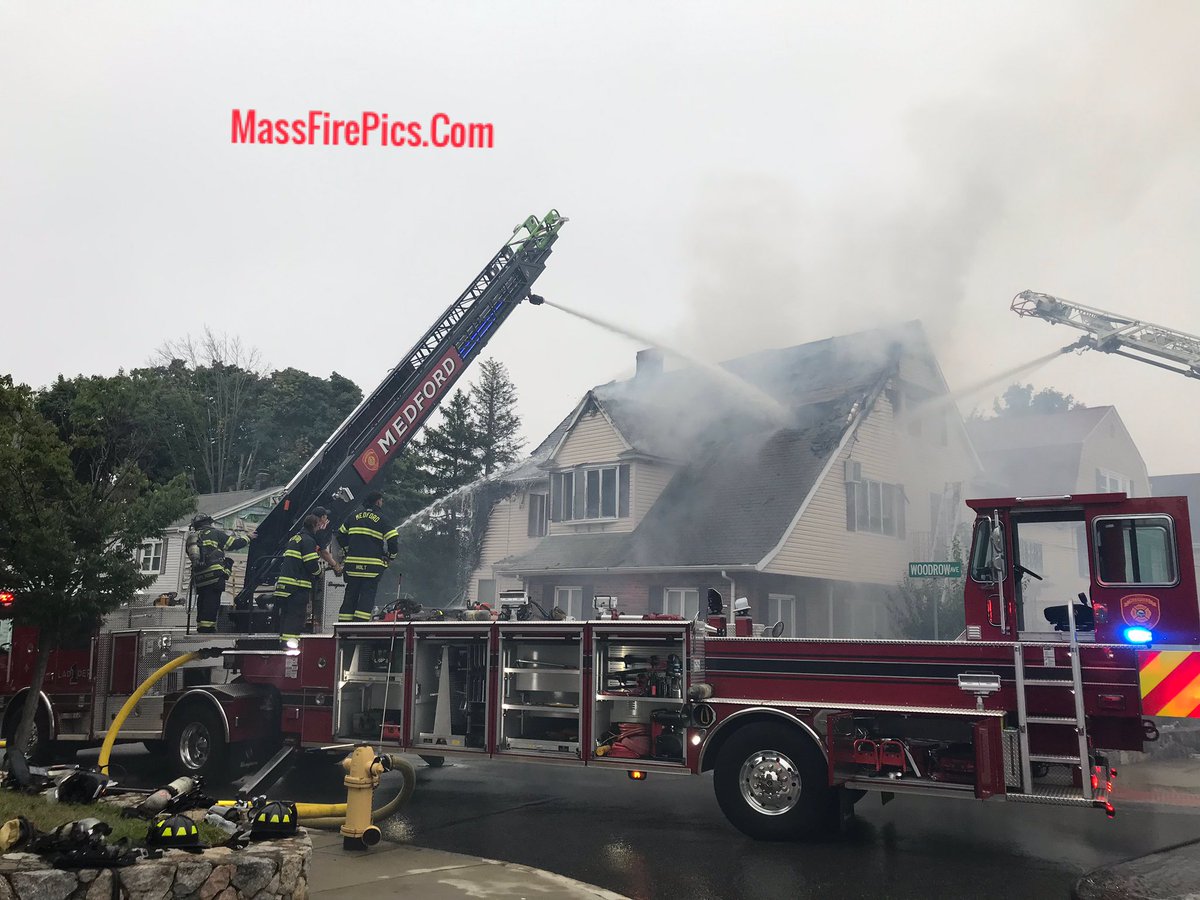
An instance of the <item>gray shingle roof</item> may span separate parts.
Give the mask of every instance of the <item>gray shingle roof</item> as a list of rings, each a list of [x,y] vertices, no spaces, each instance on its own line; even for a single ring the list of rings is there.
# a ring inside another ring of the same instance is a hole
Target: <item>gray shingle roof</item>
[[[633,533],[600,533],[551,536],[525,555],[502,561],[497,568],[520,572],[552,570],[754,565],[767,555],[782,537],[862,406],[893,372],[901,350],[927,351],[920,327],[912,323],[899,329],[877,330],[751,355],[724,365],[783,405],[782,413],[768,409],[743,388],[717,384],[703,371],[688,369],[597,386],[586,401],[600,406],[636,451],[678,461],[681,467]]]
[[[196,511],[186,514],[169,527],[176,528],[188,526],[195,515],[200,514],[215,516],[220,513],[250,505],[254,501],[283,490],[282,486],[275,487],[223,492],[197,495]]]
[[[968,434],[992,482],[1007,494],[1030,496],[1069,493],[1077,490],[1083,443],[1101,421],[1113,408],[1109,405],[1070,410],[1058,413],[1006,415],[967,423]]]

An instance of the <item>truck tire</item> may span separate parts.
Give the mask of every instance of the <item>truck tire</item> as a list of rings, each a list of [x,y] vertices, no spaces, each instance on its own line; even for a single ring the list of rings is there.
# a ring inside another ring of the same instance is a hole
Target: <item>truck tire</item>
[[[730,823],[748,836],[761,840],[808,839],[835,832],[837,827],[837,793],[829,785],[825,759],[814,741],[796,728],[783,723],[760,722],[746,725],[730,736],[720,751],[714,770],[714,789],[718,803]]]
[[[166,748],[174,770],[183,775],[213,777],[220,777],[226,774],[229,758],[229,746],[224,733],[223,724],[215,711],[200,703],[194,702],[181,709],[174,711],[168,724],[165,740]]]

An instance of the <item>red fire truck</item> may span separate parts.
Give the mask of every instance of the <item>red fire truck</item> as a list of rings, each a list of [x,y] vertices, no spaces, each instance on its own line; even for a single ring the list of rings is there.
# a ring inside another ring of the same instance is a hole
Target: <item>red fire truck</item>
[[[802,639],[758,635],[731,598],[711,597],[708,617],[698,620],[616,616],[616,604],[597,609],[591,621],[524,621],[527,597],[505,597],[502,618],[485,621],[384,621],[338,625],[287,644],[264,634],[253,589],[271,580],[271,568],[290,529],[317,502],[347,503],[406,441],[495,325],[529,292],[563,221],[555,215],[530,220],[390,377],[339,429],[292,483],[251,547],[248,584],[231,615],[239,635],[196,637],[182,607],[134,607],[116,611],[86,646],[56,650],[39,703],[34,751],[46,752],[56,743],[100,740],[120,707],[149,672],[186,649],[221,647],[221,654],[183,666],[150,691],[121,730],[122,738],[159,744],[185,772],[212,772],[240,758],[266,759],[258,784],[297,751],[339,751],[358,742],[418,753],[432,762],[451,756],[627,770],[633,776],[713,772],[717,800],[731,822],[749,835],[769,839],[815,835],[836,826],[866,792],[1095,807],[1113,813],[1111,751],[1140,750],[1157,735],[1147,715],[1200,716],[1200,618],[1187,505],[1183,498],[1127,498],[1123,493],[969,500],[975,515],[966,574],[964,635],[955,641]],[[1086,549],[1087,591],[1046,608],[1040,629],[1030,622],[1023,594],[1040,575],[1022,555],[1025,533],[1057,525],[1079,529]],[[26,701],[35,635],[17,627],[0,662],[6,732]],[[1045,640],[1022,639],[1050,627]]]

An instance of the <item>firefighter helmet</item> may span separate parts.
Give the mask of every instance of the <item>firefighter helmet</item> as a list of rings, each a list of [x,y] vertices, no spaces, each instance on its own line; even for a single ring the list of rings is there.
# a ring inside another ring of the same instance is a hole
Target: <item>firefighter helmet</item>
[[[156,847],[186,849],[203,849],[196,822],[186,815],[175,814],[156,819],[149,824],[146,839],[147,846]]]
[[[282,837],[296,834],[298,827],[298,817],[296,805],[291,802],[274,800],[266,802],[252,814],[251,837],[255,839]]]

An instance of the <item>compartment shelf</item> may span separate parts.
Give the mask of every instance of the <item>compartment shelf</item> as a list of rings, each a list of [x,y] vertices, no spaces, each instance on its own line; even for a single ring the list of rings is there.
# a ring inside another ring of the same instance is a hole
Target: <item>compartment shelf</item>
[[[681,705],[687,702],[684,698],[655,697],[640,695],[624,695],[601,693],[597,693],[595,700],[603,702],[608,701],[620,700],[629,701],[637,701],[650,704],[673,705]]]
[[[565,675],[578,676],[581,674],[581,670],[577,668],[560,668],[548,666],[532,666],[528,667],[505,667],[503,670],[504,674],[525,674],[534,673],[540,675]]]
[[[561,707],[515,704],[506,703],[501,706],[506,711],[518,711],[536,714],[540,716],[570,718],[577,718],[579,714],[579,707]]]

